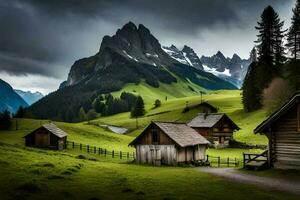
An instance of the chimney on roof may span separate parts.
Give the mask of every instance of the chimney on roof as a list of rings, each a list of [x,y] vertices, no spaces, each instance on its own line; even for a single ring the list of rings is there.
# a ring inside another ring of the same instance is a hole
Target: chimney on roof
[[[206,119],[208,115],[208,112],[205,112],[204,117],[204,119]]]

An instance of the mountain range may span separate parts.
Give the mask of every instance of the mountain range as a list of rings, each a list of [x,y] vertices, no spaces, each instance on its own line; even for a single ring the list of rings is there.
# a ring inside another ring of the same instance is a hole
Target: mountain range
[[[194,90],[196,95],[200,93],[194,87],[212,90],[225,89],[236,89],[237,87],[231,83],[203,70],[201,65],[195,62],[199,62],[199,58],[191,56],[196,55],[192,50],[186,47],[183,55],[188,58],[192,65],[178,61],[165,52],[158,41],[145,26],[141,24],[137,26],[130,21],[120,29],[119,28],[114,36],[104,36],[101,43],[99,51],[95,55],[85,58],[76,61],[71,68],[66,81],[62,83],[59,89],[43,98],[29,107],[28,111],[34,116],[41,118],[48,118],[69,121],[76,121],[79,109],[83,106],[89,109],[89,104],[100,94],[106,94],[115,91],[121,90],[126,84],[130,83],[139,84],[143,82],[154,88],[159,88],[162,84],[171,91],[174,84],[179,84],[184,85],[185,90]]]
[[[12,113],[15,113],[18,109],[20,106],[25,107],[29,106],[28,105],[14,90],[9,84],[1,79],[0,80],[0,112],[7,110]]]
[[[40,99],[43,98],[44,95],[42,93],[38,92],[24,91],[15,89],[15,92],[24,99],[27,104],[30,105],[34,103]]]
[[[210,57],[204,56],[199,58],[192,48],[185,45],[181,51],[176,46],[172,45],[169,47],[163,46],[163,50],[167,53],[173,58],[179,62],[196,68],[197,69],[205,71],[213,74],[233,84],[239,88],[241,87],[249,66],[251,62],[250,59],[242,59],[236,54],[233,55],[232,58],[227,58],[219,51],[214,55]]]

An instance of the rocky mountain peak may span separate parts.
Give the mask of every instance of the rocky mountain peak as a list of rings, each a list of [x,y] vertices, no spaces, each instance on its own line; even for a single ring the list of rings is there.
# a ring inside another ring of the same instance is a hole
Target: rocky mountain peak
[[[226,59],[223,53],[219,51],[214,55],[217,57],[221,59]]]
[[[182,50],[183,52],[190,53],[194,53],[194,50],[190,47],[186,45],[185,44]]]
[[[233,55],[231,59],[232,62],[241,62],[242,59],[240,57],[240,55],[239,57],[236,53],[234,54]]]
[[[129,22],[125,24],[122,28],[122,30],[137,30],[137,27],[133,22],[129,21]]]

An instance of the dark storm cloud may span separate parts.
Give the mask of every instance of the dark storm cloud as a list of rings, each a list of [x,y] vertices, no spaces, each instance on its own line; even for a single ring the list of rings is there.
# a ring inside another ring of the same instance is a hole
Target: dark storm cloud
[[[276,6],[281,6],[287,4],[291,4],[292,0],[215,0],[190,0],[188,1],[178,0],[69,0],[0,0],[0,25],[1,29],[0,42],[0,70],[15,74],[38,74],[60,78],[65,78],[70,66],[76,59],[96,53],[99,47],[102,37],[106,34],[112,34],[115,30],[128,21],[131,20],[137,23],[145,23],[153,32],[158,33],[157,37],[165,38],[174,33],[186,38],[191,37],[196,34],[199,29],[206,29],[220,25],[224,28],[233,24],[237,27],[244,28],[257,19],[257,14],[261,12],[264,7],[269,4]]]

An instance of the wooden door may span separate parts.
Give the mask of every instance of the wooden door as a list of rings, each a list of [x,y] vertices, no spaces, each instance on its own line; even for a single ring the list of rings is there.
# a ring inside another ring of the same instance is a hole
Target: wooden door
[[[48,133],[37,133],[36,136],[36,145],[40,147],[47,147],[48,145]]]

